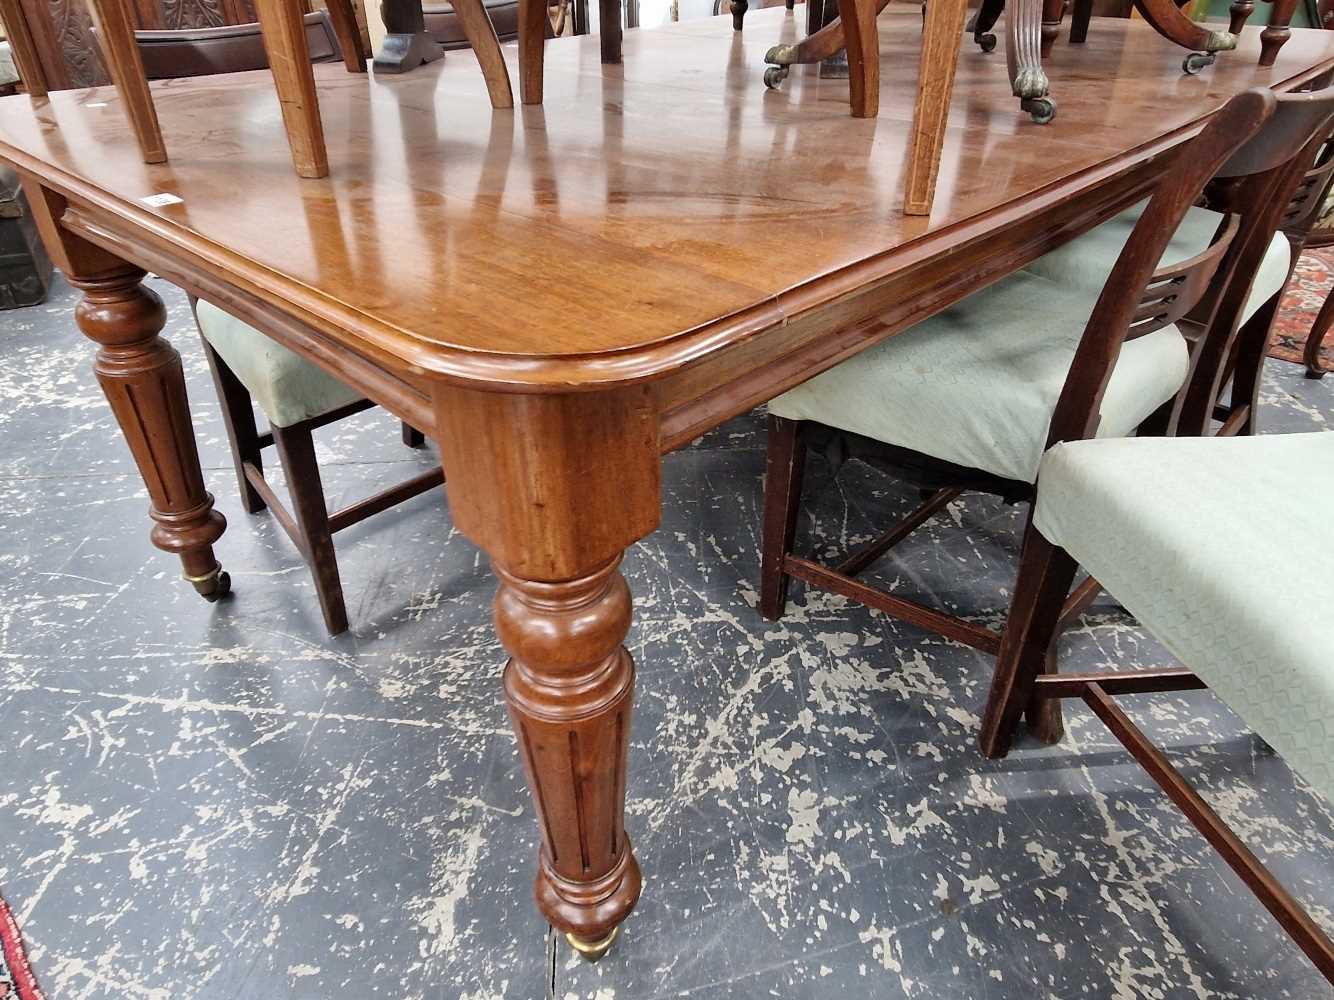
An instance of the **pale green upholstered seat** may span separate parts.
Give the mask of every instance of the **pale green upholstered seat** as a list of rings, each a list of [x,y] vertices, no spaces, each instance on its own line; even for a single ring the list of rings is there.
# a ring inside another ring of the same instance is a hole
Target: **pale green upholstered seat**
[[[1123,212],[1072,241],[1046,254],[1026,267],[1025,271],[1056,281],[1080,286],[1097,295],[1146,205],[1145,201]],[[1188,210],[1160,260],[1163,265],[1179,263],[1201,252],[1209,246],[1223,218],[1220,214],[1203,208],[1193,207]],[[1291,249],[1287,238],[1280,232],[1274,235],[1258,270],[1241,319],[1242,323],[1284,286],[1290,267]]]
[[[1033,524],[1048,540],[1062,547],[1322,794],[1334,802],[1334,665],[1329,628],[1334,612],[1334,520],[1329,517],[1334,490],[1334,432],[1232,438],[1160,438],[1076,442],[1054,446],[1041,463]]]
[[[326,414],[363,398],[361,394],[248,325],[201,299],[195,308],[200,332],[250,393],[273,426],[286,427]]]
[[[812,420],[963,466],[1024,482],[1033,482],[1045,445],[1050,419],[1097,295],[1080,284],[1056,281],[1020,271],[770,401],[770,414],[795,420]],[[1126,343],[1104,397],[1099,433],[1110,437],[1127,435],[1181,388],[1188,371],[1188,346],[1177,328],[1170,326]],[[1111,264],[1094,280],[1100,287]]]

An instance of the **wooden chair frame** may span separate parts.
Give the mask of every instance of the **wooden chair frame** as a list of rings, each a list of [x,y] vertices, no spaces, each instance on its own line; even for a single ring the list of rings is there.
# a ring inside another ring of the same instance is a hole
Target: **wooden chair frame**
[[[273,426],[268,432],[258,432],[250,392],[206,339],[201,338],[222,409],[223,418],[234,461],[243,508],[252,515],[268,509],[302,555],[312,573],[325,624],[331,636],[347,631],[348,620],[332,537],[337,532],[444,483],[444,471],[438,467],[333,513],[328,512],[313,442],[313,431],[375,406],[370,400],[358,401],[321,416],[284,427]],[[263,474],[262,450],[270,446],[276,447],[292,502],[292,511],[287,510]],[[421,432],[403,422],[402,436],[405,446],[420,448],[426,441]]]
[[[1030,512],[1010,617],[1002,641],[980,735],[981,751],[990,758],[1007,754],[1021,714],[1037,714],[1066,697],[1082,698],[1237,873],[1327,979],[1334,983],[1334,944],[1113,701],[1115,695],[1202,688],[1205,682],[1188,669],[1061,675],[1050,672],[1048,651],[1062,619],[1064,599],[1078,567],[1068,552],[1047,540],[1033,524]],[[1202,320],[1204,332],[1192,352],[1192,377],[1173,414],[1180,433],[1201,433],[1215,412],[1220,381],[1235,351],[1234,392],[1254,392],[1242,375],[1251,368],[1258,373],[1259,359],[1245,357],[1266,339],[1238,328],[1237,318],[1250,292],[1254,269],[1292,203],[1328,133],[1334,106],[1334,91],[1282,97],[1254,90],[1233,99],[1223,112],[1233,112],[1243,133],[1238,142],[1260,133],[1232,155],[1218,130],[1224,119],[1215,119],[1190,149],[1193,163],[1181,170],[1182,180],[1156,193],[1127,246],[1150,233],[1159,202],[1179,204],[1199,193],[1208,168],[1226,197],[1259,205],[1259,219],[1232,246],[1218,283],[1198,306],[1211,314]],[[1123,310],[1106,311],[1113,286],[1136,280],[1163,249],[1161,240],[1144,251],[1123,253],[1094,312],[1052,421],[1048,445],[1089,438],[1096,431],[1098,405],[1132,318]]]
[[[1230,174],[1208,159],[1211,170],[1195,184],[1196,172],[1178,162],[1144,212],[1098,299],[1057,404],[1048,443],[1093,435],[1103,387],[1093,380],[1107,376],[1123,342],[1175,323],[1188,334],[1192,327],[1212,331],[1216,315],[1223,333],[1211,338],[1197,336],[1191,351],[1191,376],[1184,391],[1147,420],[1140,433],[1167,434],[1212,410],[1230,344],[1238,342],[1237,321],[1256,272],[1299,177],[1300,152],[1295,155],[1281,142],[1284,158],[1267,157],[1239,163]],[[1019,607],[1017,594],[1005,632],[999,633],[935,608],[872,588],[854,577],[966,490],[990,493],[1012,502],[1033,499],[1034,485],[951,463],[814,422],[771,417],[761,555],[760,612],[773,621],[783,614],[790,577],[795,577],[996,656],[1003,650]],[[832,567],[792,554],[807,447],[832,441],[841,452],[887,466],[924,489],[924,502],[873,542]],[[1216,171],[1233,196],[1222,207],[1225,217],[1209,248],[1190,260],[1154,270],[1179,221]],[[1056,672],[1054,636],[1077,620],[1101,591],[1096,579],[1085,579],[1072,590],[1073,570],[1049,610],[1053,630],[1042,649],[1046,672]],[[1056,741],[1063,731],[1057,701],[1023,703],[1032,731],[1046,742]],[[1323,109],[1324,96],[1303,95],[1293,109]],[[1197,142],[1211,135],[1209,150],[1227,147],[1210,127]],[[1237,392],[1255,392],[1245,379],[1233,379]],[[1197,401],[1200,384],[1209,387],[1208,407]],[[1308,114],[1297,122],[1297,136],[1307,123]],[[1238,132],[1238,146],[1250,133]],[[1261,121],[1272,114],[1266,104]],[[1097,396],[1086,398],[1094,384]]]

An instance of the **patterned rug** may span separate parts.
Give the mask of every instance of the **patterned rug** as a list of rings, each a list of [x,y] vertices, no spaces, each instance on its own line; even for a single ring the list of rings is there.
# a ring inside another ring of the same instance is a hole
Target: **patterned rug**
[[[18,927],[7,904],[0,898],[0,1000],[43,1000],[43,995],[38,987],[28,964]]]
[[[1302,254],[1284,297],[1275,326],[1269,353],[1271,357],[1302,365],[1305,344],[1314,320],[1324,301],[1334,287],[1334,247],[1307,250]],[[1322,347],[1322,362],[1325,368],[1334,367],[1334,333],[1328,333]]]

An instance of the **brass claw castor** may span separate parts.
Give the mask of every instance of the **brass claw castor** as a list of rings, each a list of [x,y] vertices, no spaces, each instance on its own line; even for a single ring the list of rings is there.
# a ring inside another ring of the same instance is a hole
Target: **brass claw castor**
[[[789,72],[789,67],[780,65],[771,65],[766,67],[763,77],[763,82],[768,89],[777,89],[781,83],[787,76]]]
[[[594,941],[585,941],[568,932],[565,936],[567,941],[573,949],[589,962],[596,962],[604,956],[610,948],[617,937],[619,932],[619,926],[612,929],[604,938]]]
[[[1183,72],[1189,75],[1196,75],[1204,68],[1216,62],[1216,53],[1210,52],[1196,52],[1188,55],[1183,62],[1182,66]]]
[[[997,43],[997,39],[994,33],[988,32],[974,35],[974,40],[983,53],[991,53],[996,49]]]
[[[1029,113],[1035,123],[1044,125],[1049,123],[1054,119],[1056,112],[1056,104],[1050,97],[1045,96],[1036,98],[1028,98],[1021,100],[1021,109]]]
[[[227,596],[231,591],[231,582],[229,574],[221,569],[220,564],[215,566],[213,570],[208,573],[197,577],[186,575],[185,578],[206,601],[213,603]]]

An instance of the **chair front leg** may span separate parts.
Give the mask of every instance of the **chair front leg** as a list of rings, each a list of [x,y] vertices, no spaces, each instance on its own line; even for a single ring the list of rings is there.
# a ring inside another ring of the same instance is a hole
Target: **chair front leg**
[[[1269,23],[1261,33],[1261,53],[1258,64],[1264,68],[1274,65],[1279,51],[1290,36],[1289,26],[1297,5],[1297,0],[1274,0]]]
[[[1008,753],[1015,728],[1033,696],[1035,677],[1046,669],[1048,651],[1053,643],[1064,605],[1076,572],[1076,563],[1063,549],[1051,543],[1032,525],[1031,514],[1022,549],[1019,573],[1009,617],[1003,634],[992,684],[981,725],[980,748],[985,757],[1000,757]]]
[[[328,14],[336,35],[346,69],[350,72],[363,73],[367,71],[366,57],[362,45],[362,39],[351,0],[329,0],[327,7]]]
[[[1334,293],[1326,298],[1314,322],[1304,348],[1304,361],[1306,369],[1306,377],[1312,379],[1321,379],[1329,371],[1320,360],[1323,342],[1334,321]]]
[[[783,568],[784,558],[791,551],[800,507],[806,448],[800,437],[801,422],[770,416],[768,420],[768,447],[766,467],[761,555],[760,613],[768,620],[778,620],[784,612],[790,578]]]
[[[1059,33],[1064,14],[1065,0],[1043,0],[1042,7],[1041,42],[1041,56],[1045,58],[1049,57],[1055,41]]]
[[[284,428],[273,426],[273,436],[288,485],[296,525],[304,555],[312,572],[321,609],[329,635],[335,636],[347,631],[348,621],[322,484],[309,421]]]

